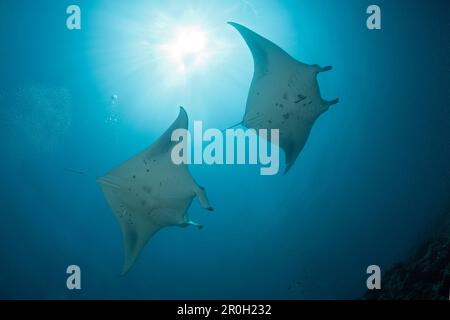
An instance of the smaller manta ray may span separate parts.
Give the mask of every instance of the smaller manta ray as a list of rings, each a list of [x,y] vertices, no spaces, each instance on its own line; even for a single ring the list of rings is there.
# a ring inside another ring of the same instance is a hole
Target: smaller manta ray
[[[322,114],[328,110],[330,106],[336,104],[340,100],[326,101],[321,98],[317,77],[320,72],[330,71],[333,67],[326,67],[322,68],[317,65],[308,65],[296,60],[275,44],[240,24],[229,22],[229,24],[237,29],[246,42],[253,56],[254,64],[254,74],[248,96],[244,118],[240,124],[253,129],[275,129],[279,129],[280,140],[278,145],[285,151],[286,161],[285,174],[289,171],[305,144],[315,121]]]
[[[104,176],[97,179],[108,202],[122,229],[125,253],[124,265],[122,274],[126,273],[132,266],[151,237],[157,233],[162,228],[171,226],[186,227],[191,225],[202,229],[202,226],[189,220],[187,213],[193,199],[197,196],[202,207],[208,210],[213,210],[207,198],[205,190],[196,183],[190,174],[186,164],[175,165],[171,159],[171,151],[176,142],[171,141],[172,132],[177,129],[188,129],[188,117],[184,109],[180,106],[180,111],[176,120],[164,134],[153,144],[145,150],[124,163]]]

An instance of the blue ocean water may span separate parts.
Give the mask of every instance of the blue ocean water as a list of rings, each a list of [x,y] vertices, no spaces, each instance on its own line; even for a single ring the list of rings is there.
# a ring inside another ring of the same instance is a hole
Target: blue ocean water
[[[384,270],[407,257],[430,231],[430,226],[449,208],[450,186],[449,3],[416,1],[376,1],[382,10],[382,30],[370,31],[366,27],[368,1],[299,0],[293,1],[0,1],[0,110],[1,154],[0,187],[2,204],[0,230],[0,298],[65,299],[215,299],[222,298],[245,299],[358,299],[366,291],[366,267],[376,263]],[[190,217],[206,226],[203,230],[172,228],[163,229],[150,241],[132,271],[120,277],[123,255],[121,231],[95,180],[152,143],[176,118],[180,104],[186,108],[191,122],[201,119],[208,128],[225,128],[241,121],[253,70],[252,57],[243,40],[227,21],[239,22],[272,40],[302,62],[334,66],[333,71],[318,76],[323,96],[328,99],[339,97],[341,102],[319,118],[303,151],[288,175],[260,176],[258,166],[190,166],[191,175],[206,188],[215,212],[206,213],[195,200],[189,211]],[[208,34],[208,61],[191,72],[180,72],[157,48],[168,41],[173,25],[201,25]],[[66,268],[73,263],[82,269],[82,291],[66,289]],[[75,3],[81,8],[82,30],[66,29],[66,7]]]

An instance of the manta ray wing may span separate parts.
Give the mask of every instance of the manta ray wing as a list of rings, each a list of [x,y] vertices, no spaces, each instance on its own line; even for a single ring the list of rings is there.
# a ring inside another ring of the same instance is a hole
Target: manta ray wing
[[[171,151],[175,143],[171,141],[171,133],[177,129],[188,129],[188,118],[184,109],[180,108],[179,116],[166,132],[153,144],[145,150],[102,177],[98,181],[105,196],[122,229],[125,252],[125,257],[123,273],[127,272],[133,265],[150,238],[162,228],[172,226],[185,227],[189,225],[201,226],[188,219],[187,212],[193,199],[198,196],[201,204],[205,209],[212,210],[203,187],[198,186],[190,174],[186,164],[175,165],[171,159]]]
[[[317,77],[318,73],[331,70],[331,67],[322,68],[317,65],[308,65],[296,60],[274,43],[238,23],[228,23],[237,29],[247,44],[252,54],[254,62],[254,73],[246,104],[246,110],[242,124],[248,128],[259,129],[280,129],[280,135],[279,143],[286,155],[286,161],[285,174],[289,171],[305,144],[316,120],[322,114],[332,105],[338,103],[338,99],[327,101],[321,98]]]

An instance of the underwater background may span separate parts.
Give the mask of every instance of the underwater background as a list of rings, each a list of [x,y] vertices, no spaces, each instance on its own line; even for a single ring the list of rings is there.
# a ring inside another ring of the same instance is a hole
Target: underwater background
[[[366,292],[367,266],[377,263],[384,271],[410,255],[450,208],[450,26],[448,1],[376,1],[382,11],[382,31],[366,29],[366,9],[373,2],[361,0],[268,1],[65,1],[0,1],[0,127],[1,141],[0,200],[0,299],[357,299]],[[258,166],[190,166],[191,175],[206,188],[215,211],[207,214],[195,199],[189,211],[190,218],[203,224],[205,229],[164,228],[150,241],[130,273],[120,277],[123,258],[121,230],[95,180],[152,143],[176,118],[180,104],[186,108],[191,122],[202,119],[207,128],[226,128],[241,120],[253,72],[252,56],[241,37],[226,21],[239,22],[278,44],[295,58],[306,63],[334,66],[334,70],[318,77],[324,99],[340,98],[340,103],[319,118],[302,153],[288,175],[260,176]],[[167,40],[174,25],[201,25],[208,34],[209,59],[203,65],[183,73],[178,70],[156,49]],[[73,263],[82,269],[82,291],[66,289],[66,268]],[[81,7],[82,30],[66,29],[66,8],[72,3]]]

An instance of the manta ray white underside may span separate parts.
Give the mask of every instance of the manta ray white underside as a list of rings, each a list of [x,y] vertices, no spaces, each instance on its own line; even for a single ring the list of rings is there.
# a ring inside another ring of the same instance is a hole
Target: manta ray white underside
[[[275,44],[240,24],[230,22],[229,24],[236,28],[246,42],[253,56],[254,64],[254,74],[248,96],[245,112],[242,123],[246,127],[256,129],[279,129],[280,138],[279,145],[284,150],[286,157],[286,163],[285,174],[289,171],[305,144],[315,121],[322,114],[332,105],[338,103],[338,99],[327,101],[321,98],[317,77],[320,72],[331,70],[331,66],[322,68],[317,65],[308,65],[296,60]]]
[[[188,129],[188,118],[184,109],[180,108],[178,118],[162,136],[153,144],[145,150],[132,158],[97,180],[106,198],[122,229],[125,252],[125,257],[123,273],[127,272],[132,266],[151,237],[162,228],[172,226],[184,227],[192,225],[202,228],[200,225],[189,220],[187,213],[193,199],[197,196],[203,208],[213,210],[208,200],[204,189],[197,184],[190,174],[186,164],[174,165],[171,159],[171,151],[175,143],[171,141],[171,134],[175,129]]]

